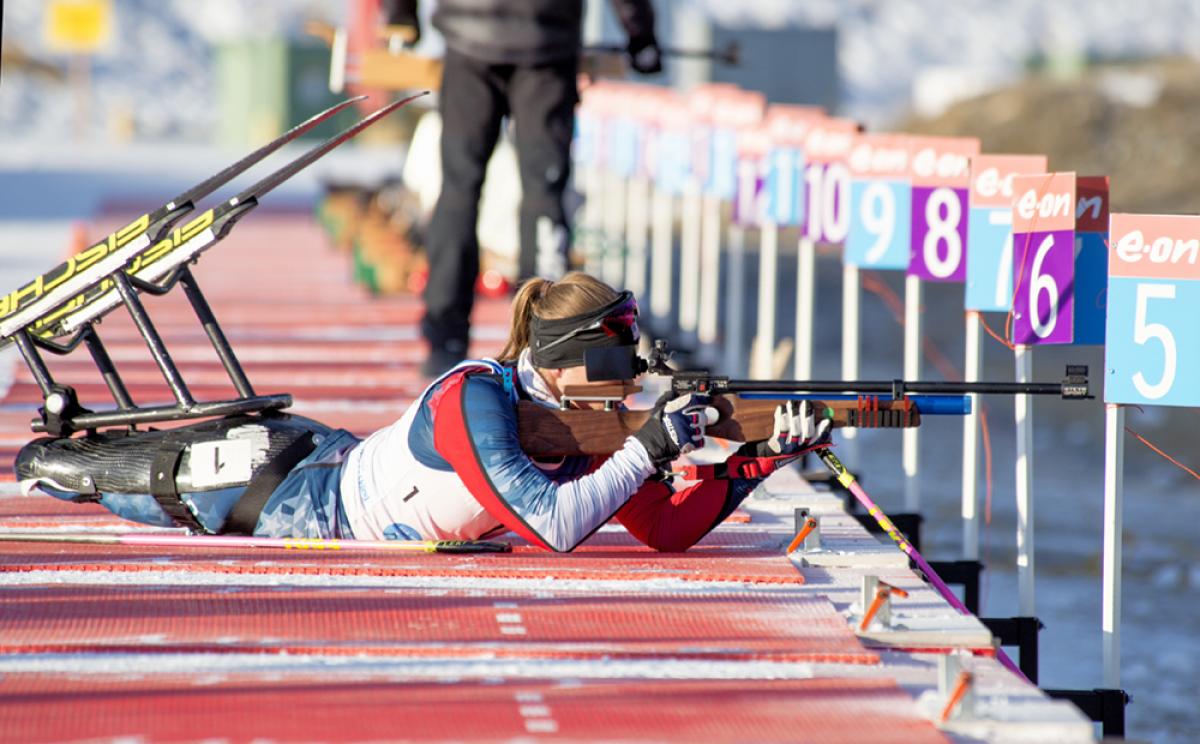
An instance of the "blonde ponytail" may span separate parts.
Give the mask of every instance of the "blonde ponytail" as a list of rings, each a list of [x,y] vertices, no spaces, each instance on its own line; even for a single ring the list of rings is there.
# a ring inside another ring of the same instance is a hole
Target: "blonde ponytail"
[[[546,320],[554,320],[572,317],[605,306],[617,298],[618,293],[600,280],[581,272],[570,272],[557,282],[539,278],[530,279],[521,286],[513,300],[510,334],[505,347],[496,359],[501,362],[512,362],[517,360],[523,350],[530,345],[531,322],[534,315]]]
[[[496,359],[501,362],[515,362],[523,349],[529,346],[531,322],[535,308],[553,282],[542,278],[534,278],[525,282],[517,292],[512,303],[512,316],[509,337],[505,346]]]

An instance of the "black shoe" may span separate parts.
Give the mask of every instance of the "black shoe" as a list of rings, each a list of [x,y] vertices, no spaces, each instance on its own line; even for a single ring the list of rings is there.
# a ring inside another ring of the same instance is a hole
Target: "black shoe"
[[[441,348],[433,348],[428,356],[422,363],[421,372],[426,378],[433,379],[440,376],[465,359],[465,352],[460,350]]]

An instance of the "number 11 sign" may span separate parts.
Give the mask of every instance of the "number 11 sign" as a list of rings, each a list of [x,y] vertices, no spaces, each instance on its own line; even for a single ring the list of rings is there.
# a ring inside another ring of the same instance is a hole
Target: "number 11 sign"
[[[1107,309],[1105,401],[1109,403],[1166,405],[1200,407],[1200,325],[1194,320],[1200,316],[1200,216],[1171,216],[1112,214],[1110,224],[1109,276]]]

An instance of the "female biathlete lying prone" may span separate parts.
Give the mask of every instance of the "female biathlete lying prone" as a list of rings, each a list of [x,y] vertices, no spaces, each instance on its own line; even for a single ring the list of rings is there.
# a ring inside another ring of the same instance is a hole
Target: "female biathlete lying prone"
[[[706,398],[694,394],[659,402],[647,423],[610,457],[565,457],[552,462],[534,460],[519,448],[516,403],[523,399],[556,408],[564,386],[587,384],[582,360],[586,348],[637,345],[637,304],[629,292],[619,293],[587,274],[571,273],[558,282],[536,279],[526,282],[514,300],[510,337],[498,360],[466,361],[433,382],[397,421],[361,441],[346,431],[316,426],[316,447],[285,474],[251,524],[257,536],[359,539],[476,539],[511,530],[534,544],[555,551],[570,551],[614,516],[639,540],[660,551],[682,551],[693,545],[732,512],[762,479],[743,478],[702,480],[677,491],[656,476],[678,456],[703,444]],[[776,410],[776,436],[742,446],[732,457],[756,459],[754,471],[765,476],[826,435],[828,422],[816,423],[808,406],[785,405]],[[231,513],[242,488],[208,493],[182,493],[180,498],[206,531],[230,533]],[[165,526],[178,523],[148,494],[105,494],[100,502],[122,517]],[[44,482],[38,485],[57,496],[70,497]]]

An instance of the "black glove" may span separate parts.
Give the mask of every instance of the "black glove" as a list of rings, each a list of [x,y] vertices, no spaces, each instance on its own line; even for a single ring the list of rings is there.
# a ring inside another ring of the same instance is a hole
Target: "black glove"
[[[634,436],[644,446],[652,461],[660,467],[668,464],[681,454],[685,454],[703,446],[705,428],[707,421],[705,409],[710,405],[709,395],[690,394],[672,398],[668,394],[659,399],[648,420]]]
[[[381,10],[384,28],[380,30],[382,35],[386,37],[396,34],[404,36],[409,46],[415,46],[421,37],[421,30],[417,8],[417,0],[384,0]]]
[[[823,417],[817,422],[812,402],[807,400],[798,402],[788,401],[776,407],[773,436],[768,439],[746,443],[737,451],[738,455],[753,457],[774,457],[798,453],[828,438],[832,420]]]
[[[640,74],[645,75],[655,74],[662,71],[661,51],[658,45],[657,40],[653,34],[650,34],[630,39],[627,49],[631,67]]]

